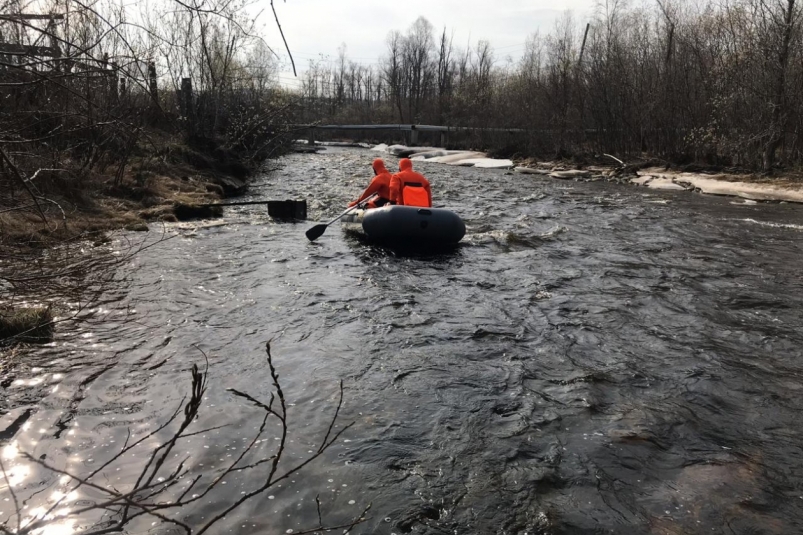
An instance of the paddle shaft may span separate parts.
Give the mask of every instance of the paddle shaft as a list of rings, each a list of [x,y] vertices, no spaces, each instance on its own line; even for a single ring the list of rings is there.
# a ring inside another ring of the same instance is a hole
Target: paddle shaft
[[[363,204],[379,194],[374,193],[362,201],[349,208],[338,216],[327,223],[326,224],[327,227],[337,221],[350,212],[358,208]]]
[[[305,234],[310,241],[313,241],[323,234],[328,226],[340,219],[350,212],[360,207],[362,203],[358,203],[349,208],[338,216],[327,223],[323,224],[319,224],[307,230]],[[363,200],[363,203],[378,195],[375,193]]]

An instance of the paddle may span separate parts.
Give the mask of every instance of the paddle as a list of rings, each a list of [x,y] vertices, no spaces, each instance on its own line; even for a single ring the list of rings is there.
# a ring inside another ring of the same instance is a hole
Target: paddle
[[[327,223],[323,224],[319,224],[307,230],[305,234],[310,241],[313,241],[323,235],[328,226],[337,221],[350,212],[363,206],[365,202],[378,195],[375,193],[365,199],[361,202],[349,208],[338,216]]]

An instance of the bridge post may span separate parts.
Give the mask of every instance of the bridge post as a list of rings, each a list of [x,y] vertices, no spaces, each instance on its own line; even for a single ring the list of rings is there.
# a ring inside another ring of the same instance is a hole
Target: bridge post
[[[415,125],[411,125],[410,144],[412,146],[416,146],[418,143],[418,130],[417,130]]]
[[[312,127],[308,129],[308,144],[312,147],[315,143],[315,129],[316,128]]]

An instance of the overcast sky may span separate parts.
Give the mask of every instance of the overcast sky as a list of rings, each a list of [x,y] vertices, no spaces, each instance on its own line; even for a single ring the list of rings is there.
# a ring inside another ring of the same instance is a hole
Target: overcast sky
[[[473,47],[479,39],[487,39],[494,48],[496,60],[503,61],[507,55],[517,60],[522,53],[527,36],[539,29],[542,34],[549,32],[565,10],[571,10],[576,21],[583,22],[593,13],[596,0],[402,0],[393,2],[368,0],[276,0],[275,6],[300,75],[310,60],[323,54],[333,60],[341,43],[346,43],[348,58],[363,64],[376,64],[386,49],[385,40],[391,30],[405,31],[420,16],[427,18],[439,33],[444,27],[454,35],[454,43],[463,47],[470,41]],[[259,5],[266,7],[261,19],[268,42],[283,58],[287,58],[267,0],[262,0]],[[296,86],[289,62],[280,75],[283,85]]]

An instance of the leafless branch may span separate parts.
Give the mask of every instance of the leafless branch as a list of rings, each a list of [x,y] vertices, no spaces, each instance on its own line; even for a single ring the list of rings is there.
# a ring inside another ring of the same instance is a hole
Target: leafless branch
[[[134,520],[143,516],[150,516],[157,520],[175,525],[186,533],[204,533],[250,498],[262,493],[321,455],[339,436],[342,430],[329,439],[334,423],[338,416],[343,394],[341,383],[340,398],[321,449],[279,477],[273,477],[286,446],[287,426],[286,402],[272,358],[269,341],[266,347],[273,391],[270,402],[263,403],[247,393],[231,390],[235,397],[246,400],[264,412],[260,427],[253,438],[228,467],[210,481],[202,492],[189,496],[205,475],[200,474],[186,480],[191,460],[190,456],[177,460],[167,461],[177,441],[193,434],[184,432],[197,419],[207,384],[207,372],[202,372],[194,365],[191,371],[192,382],[189,395],[157,429],[132,442],[129,435],[122,448],[107,461],[87,475],[81,475],[52,465],[25,452],[21,452],[21,458],[44,469],[53,474],[69,478],[71,483],[68,493],[85,486],[106,497],[96,503],[72,509],[66,517],[81,521],[83,515],[99,511],[107,511],[117,516],[113,525],[90,529],[86,532],[98,535],[122,530]],[[193,526],[176,518],[176,514],[186,515],[186,509],[203,498],[228,475],[247,469],[253,470],[270,460],[272,464],[263,484],[234,501],[225,508],[225,513],[216,515],[201,526]],[[123,492],[92,480],[134,449],[144,446],[146,440],[172,427],[171,436],[151,450],[131,490]],[[276,418],[281,425],[283,438],[277,446],[275,454],[267,459],[247,465],[239,465],[247,454],[254,452],[269,418]],[[60,498],[42,514],[23,526],[17,498],[4,465],[0,462],[3,475],[16,505],[18,526],[14,533],[24,534],[43,529],[54,520],[53,513],[62,503],[64,498]],[[360,514],[347,523],[327,527],[322,519],[320,498],[316,496],[317,526],[302,533],[331,529],[350,529],[365,520],[370,504]],[[0,531],[11,532],[7,528],[0,526]],[[279,405],[274,408],[274,400]],[[174,498],[168,496],[177,493]]]
[[[279,30],[287,51],[290,58],[293,70],[294,76],[298,76],[297,75],[296,69],[293,57],[288,45],[279,21],[279,19],[274,6],[274,0],[271,0],[271,8],[274,14],[277,26]]]

